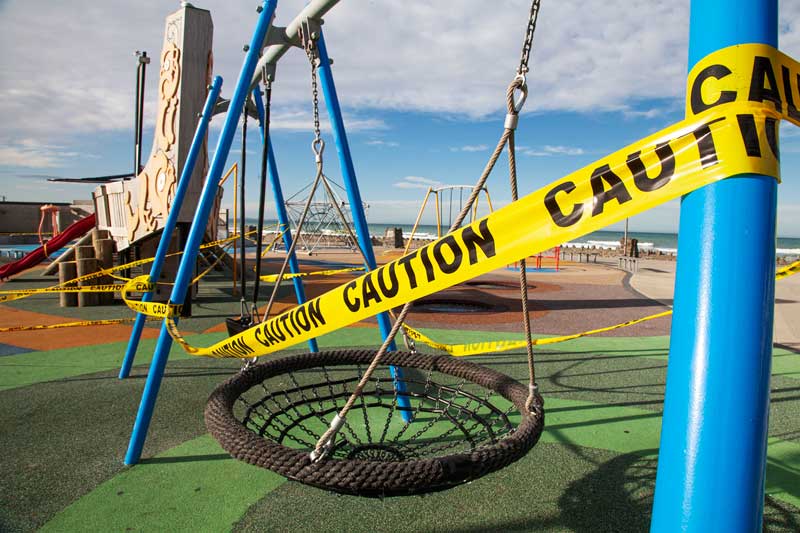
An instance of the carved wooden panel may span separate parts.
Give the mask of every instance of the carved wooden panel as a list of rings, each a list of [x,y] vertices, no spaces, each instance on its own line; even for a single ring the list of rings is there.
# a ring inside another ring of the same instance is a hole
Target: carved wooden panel
[[[163,49],[160,55],[155,134],[151,153],[139,175],[133,180],[123,183],[123,215],[126,220],[125,238],[116,238],[118,249],[123,249],[163,227],[173,202],[180,172],[188,153],[197,123],[199,113],[202,109],[207,93],[207,81],[210,75],[213,25],[208,11],[188,6],[184,7],[167,17]],[[188,223],[195,212],[207,166],[207,146],[205,141],[193,173],[179,220]]]

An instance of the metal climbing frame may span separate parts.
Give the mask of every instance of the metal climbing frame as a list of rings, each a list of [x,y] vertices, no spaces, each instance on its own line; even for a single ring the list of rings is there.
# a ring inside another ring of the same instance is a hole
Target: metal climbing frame
[[[454,199],[454,191],[458,189],[459,203],[459,208],[456,213],[460,212],[464,198],[464,193],[466,190],[466,196],[470,195],[474,187],[471,185],[450,185],[437,188],[429,187],[426,193],[404,250],[404,255],[408,253],[412,245],[416,232],[428,203],[430,196],[434,194],[435,200],[435,206],[437,233],[437,238],[442,237],[442,224],[443,220],[442,205],[442,199],[449,191],[449,217],[448,230],[452,221],[452,203]],[[470,213],[468,223],[472,223],[477,217],[479,196],[478,195]],[[493,212],[493,207],[487,186],[480,189],[485,195],[489,210],[489,212]]]
[[[299,241],[296,249],[304,251],[310,255],[323,249],[347,249],[355,252],[358,248],[358,244],[350,236],[354,225],[347,211],[352,212],[347,202],[342,199],[337,189],[346,195],[346,190],[334,181],[328,178],[331,188],[322,188],[316,192],[320,199],[308,202],[308,197],[302,196],[311,186],[311,182],[286,200],[286,208],[289,214],[290,228],[295,234],[295,238]],[[296,232],[301,217],[307,203],[309,207],[305,221],[306,230],[301,233]],[[366,212],[368,206],[365,202],[361,208]],[[340,211],[345,218],[339,216]]]

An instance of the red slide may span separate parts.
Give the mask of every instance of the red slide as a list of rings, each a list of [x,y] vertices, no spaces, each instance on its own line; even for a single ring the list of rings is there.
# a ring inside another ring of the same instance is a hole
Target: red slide
[[[56,251],[67,245],[70,241],[83,235],[95,227],[96,219],[96,215],[92,214],[77,221],[55,236],[47,243],[47,247],[50,252]],[[28,269],[38,264],[47,257],[43,246],[32,251],[17,261],[0,266],[0,280],[4,280],[13,275]]]

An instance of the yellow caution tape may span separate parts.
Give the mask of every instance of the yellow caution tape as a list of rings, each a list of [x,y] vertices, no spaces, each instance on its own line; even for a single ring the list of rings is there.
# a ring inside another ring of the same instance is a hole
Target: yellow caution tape
[[[499,352],[525,348],[528,343],[524,340],[504,340],[454,345],[436,342],[419,331],[407,325],[403,325],[408,336],[415,341],[423,343],[431,347],[448,353],[454,356],[466,356]],[[647,321],[671,315],[671,310],[614,325],[569,335],[536,339],[532,339],[532,345],[541,345],[554,344],[635,325]]]
[[[69,287],[74,285],[102,277],[109,276],[127,282],[131,279],[113,273],[150,263],[155,259],[151,257],[112,267],[79,277],[51,287],[36,289],[28,289],[5,291],[0,291],[0,303],[25,298],[37,294],[68,292],[115,292],[121,290],[122,285],[87,286],[77,287]],[[207,243],[201,246],[200,250],[228,244],[237,239],[239,235],[234,235],[223,239]],[[222,258],[218,258],[216,262],[192,281],[194,283],[212,269]],[[182,251],[166,254],[165,258],[183,255]],[[108,288],[97,291],[97,287],[106,287]],[[115,287],[112,291],[110,287]]]
[[[768,74],[752,79],[748,93],[762,100],[721,102],[691,117],[607,156],[475,222],[333,290],[228,339],[206,348],[191,347],[178,334],[176,339],[187,352],[200,356],[246,358],[265,355],[335,330],[454,285],[577,237],[597,230],[714,182],[743,173],[754,173],[778,178],[777,150],[770,149],[777,119],[784,118],[800,126],[800,118],[787,106],[764,103],[764,87],[769,85]],[[768,47],[761,47],[773,71],[788,73],[787,79],[798,79],[800,64]],[[755,54],[737,54],[734,61],[723,66],[729,71],[750,76],[754,71],[752,62],[763,56]],[[690,88],[699,83],[704,99],[712,92],[701,88],[711,78],[698,76],[690,79]],[[716,54],[706,60],[712,64],[728,56]],[[784,102],[788,101],[782,87],[776,87]]]
[[[91,326],[114,325],[136,321],[135,318],[121,318],[119,319],[109,319],[99,320],[81,321],[64,323],[45,325],[21,326],[5,327],[0,327],[0,333],[41,330],[67,328],[76,327]],[[145,320],[158,320],[155,318],[149,317]]]
[[[328,270],[291,274],[293,273],[284,274],[283,279],[302,278],[312,276],[329,276],[344,273],[360,271],[364,271],[364,267],[353,267],[334,270]],[[261,280],[265,282],[277,282],[279,275],[277,274],[273,274],[269,275],[265,275],[260,277]]]
[[[418,330],[404,324],[403,327],[407,335],[416,342],[421,342],[435,349],[440,350],[455,356],[466,356],[507,351],[526,347],[527,342],[523,340],[507,340],[489,341],[480,343],[460,344],[446,344],[438,342],[425,335]],[[532,345],[542,345],[559,343],[575,339],[631,326],[647,321],[671,315],[672,310],[663,312],[618,324],[574,334],[537,339],[533,339]],[[774,279],[779,280],[800,272],[800,260],[778,270]]]
[[[776,281],[790,276],[795,274],[800,273],[800,259],[786,266],[781,268],[776,271]]]
[[[170,303],[146,302],[132,299],[128,296],[132,292],[146,293],[154,291],[156,285],[150,281],[149,275],[142,275],[131,280],[123,286],[121,293],[121,297],[127,306],[138,313],[157,318],[161,318],[179,316],[183,305]]]
[[[38,289],[22,289],[14,291],[7,291],[13,295],[19,295],[20,298],[36,294],[59,293],[70,293],[93,292],[99,293],[112,292],[118,292],[122,288],[122,284],[108,284],[104,285],[98,285],[74,287],[54,287]],[[0,302],[12,300],[19,298],[4,298],[0,295]]]
[[[263,259],[270,251],[280,238],[284,237],[282,236],[289,230],[283,230],[285,231],[280,231],[273,239],[268,246],[265,247],[261,254],[261,258]]]

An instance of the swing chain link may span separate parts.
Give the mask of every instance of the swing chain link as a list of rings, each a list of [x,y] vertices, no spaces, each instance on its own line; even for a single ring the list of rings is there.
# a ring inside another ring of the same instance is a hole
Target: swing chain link
[[[516,129],[518,121],[518,116],[524,105],[528,95],[527,79],[526,76],[529,71],[528,65],[532,48],[534,34],[539,10],[540,0],[532,0],[530,14],[521,53],[520,63],[517,69],[517,72],[508,89],[508,112],[505,123],[505,128],[511,130]]]
[[[311,66],[311,80],[313,111],[314,139],[312,142],[312,150],[315,155],[317,163],[321,164],[325,144],[321,136],[321,132],[319,112],[319,95],[317,71],[320,63],[317,45],[318,34],[312,30],[310,21],[307,20],[302,26],[301,31],[305,50]]]
[[[532,49],[533,39],[537,21],[540,3],[540,0],[532,0],[528,24],[521,53],[520,63],[517,72],[517,76],[522,81],[522,85],[526,85],[526,75],[529,71],[528,65]]]

